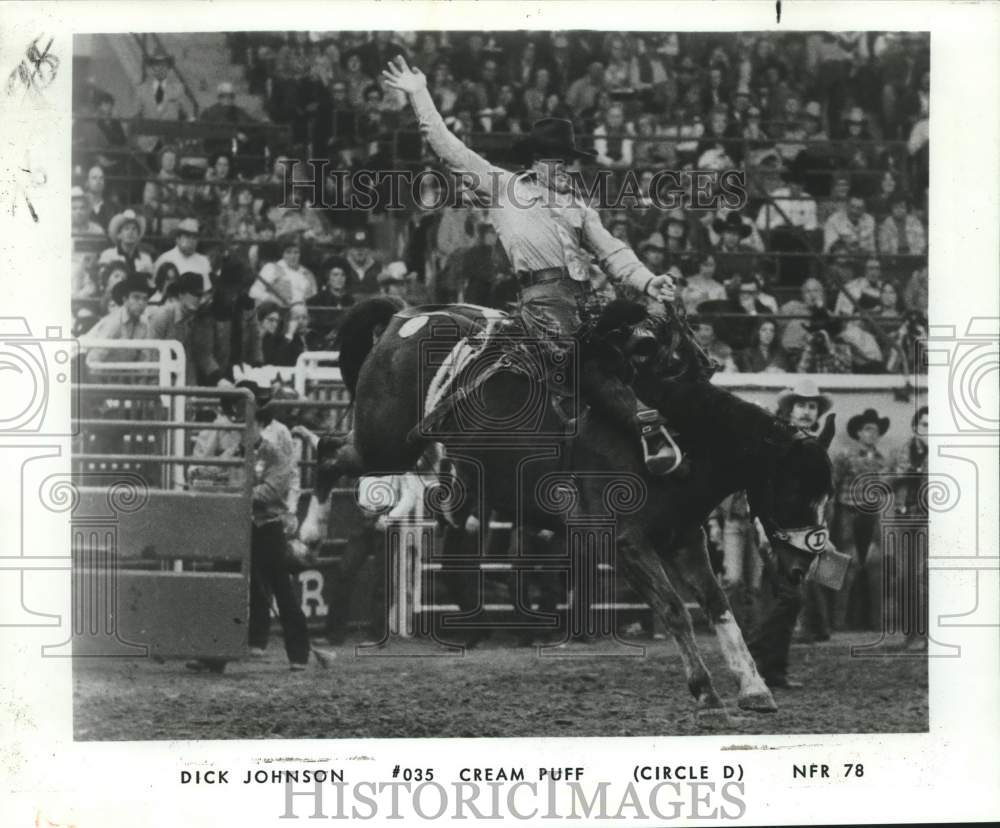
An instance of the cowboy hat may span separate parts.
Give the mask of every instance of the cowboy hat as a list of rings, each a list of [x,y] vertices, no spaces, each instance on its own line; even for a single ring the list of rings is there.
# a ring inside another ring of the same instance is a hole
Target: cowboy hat
[[[877,410],[870,408],[865,410],[862,414],[856,415],[849,420],[847,424],[847,431],[851,438],[857,440],[858,434],[863,427],[868,424],[875,424],[878,428],[880,436],[884,436],[888,429],[890,424],[890,419],[886,417],[879,418]]]
[[[205,292],[205,280],[201,274],[189,271],[179,275],[175,283],[177,295],[186,294],[184,293],[200,296]]]
[[[818,405],[818,416],[822,416],[832,408],[832,399],[827,395],[821,392],[813,379],[805,377],[800,379],[791,387],[780,392],[777,398],[777,411],[780,416],[787,417],[791,410],[792,405],[799,400],[816,400]]]
[[[135,223],[139,230],[139,235],[140,239],[144,236],[146,228],[146,221],[144,217],[137,214],[133,209],[127,209],[112,217],[109,223],[108,230],[109,238],[116,240],[123,226],[128,223]]]
[[[235,93],[233,83],[226,81],[221,81],[217,87],[217,96],[228,95],[234,95]]]
[[[175,235],[186,234],[188,235],[199,236],[201,231],[199,221],[195,218],[185,218],[180,221],[175,229]]]
[[[738,213],[730,212],[724,219],[716,218],[713,222],[712,227],[715,232],[720,235],[727,231],[736,233],[742,238],[748,237],[752,232],[752,228],[743,222]]]
[[[548,117],[535,121],[528,136],[517,142],[513,148],[516,155],[529,163],[538,159],[596,159],[596,152],[580,149],[576,147],[572,122],[565,119]]]
[[[361,248],[371,247],[371,238],[368,228],[358,228],[351,232],[348,239],[348,246],[352,247]]]
[[[408,271],[406,264],[401,261],[395,261],[386,265],[377,278],[378,285],[406,283]]]
[[[136,292],[141,292],[145,294],[147,298],[153,293],[153,289],[150,285],[145,275],[137,273],[127,275],[126,278],[114,284],[111,290],[111,296],[116,305],[121,305],[129,294]]]

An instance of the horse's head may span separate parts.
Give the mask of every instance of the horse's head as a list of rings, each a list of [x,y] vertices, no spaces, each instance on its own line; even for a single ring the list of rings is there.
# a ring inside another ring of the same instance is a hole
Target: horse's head
[[[834,418],[831,414],[821,434],[814,438],[801,431],[785,433],[769,443],[773,451],[747,492],[750,508],[761,522],[770,542],[781,572],[795,583],[800,582],[818,555],[831,547],[825,517],[826,504],[833,492],[832,467],[827,453],[835,428]]]

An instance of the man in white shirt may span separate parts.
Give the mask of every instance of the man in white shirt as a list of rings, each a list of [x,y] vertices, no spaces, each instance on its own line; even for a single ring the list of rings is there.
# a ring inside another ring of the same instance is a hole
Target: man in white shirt
[[[297,236],[286,236],[281,239],[282,259],[277,262],[269,262],[262,267],[259,275],[248,293],[258,304],[263,301],[276,302],[285,307],[305,302],[317,293],[317,284],[314,276],[308,269],[301,265],[301,247]]]
[[[873,217],[865,211],[865,201],[860,196],[852,195],[848,200],[845,208],[834,213],[828,219],[824,227],[824,252],[828,252],[837,241],[845,241],[851,250],[859,250],[875,254],[875,222]]]
[[[779,186],[769,192],[770,202],[763,206],[757,216],[756,225],[760,231],[767,231],[783,225],[789,225],[808,231],[816,230],[818,226],[817,215],[817,206],[815,200],[804,191],[800,183],[789,178],[784,186]]]
[[[200,235],[200,226],[198,220],[193,218],[185,218],[179,222],[175,232],[175,246],[161,255],[154,264],[154,273],[165,263],[173,263],[177,268],[178,273],[194,272],[202,276],[204,285],[203,289],[206,293],[212,290],[211,275],[211,262],[206,256],[197,252],[198,239]]]

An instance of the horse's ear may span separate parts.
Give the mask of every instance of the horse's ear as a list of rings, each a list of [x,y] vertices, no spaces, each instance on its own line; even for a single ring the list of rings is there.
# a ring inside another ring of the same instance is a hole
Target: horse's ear
[[[821,445],[828,451],[836,430],[835,414],[831,413],[827,418],[821,431],[817,438]]]

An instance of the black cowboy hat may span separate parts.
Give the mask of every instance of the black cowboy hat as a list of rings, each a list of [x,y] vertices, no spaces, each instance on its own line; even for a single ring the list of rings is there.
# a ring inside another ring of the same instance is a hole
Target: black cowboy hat
[[[886,417],[879,418],[877,410],[870,408],[865,410],[862,414],[856,415],[849,420],[847,424],[847,431],[851,438],[857,440],[860,429],[868,424],[876,424],[881,437],[888,431],[890,424],[890,419]]]
[[[118,282],[112,287],[111,294],[112,299],[117,305],[121,305],[129,294],[136,292],[144,292],[147,298],[153,293],[153,289],[150,285],[147,278],[144,274],[134,273],[129,275],[124,279]]]
[[[748,237],[752,232],[752,228],[743,222],[739,214],[731,211],[724,219],[716,218],[713,222],[712,227],[715,232],[720,235],[726,231],[735,232],[742,238]]]
[[[596,159],[596,152],[580,149],[576,147],[572,121],[564,119],[548,117],[535,122],[529,135],[517,142],[513,148],[516,155],[527,163],[537,159],[570,159],[574,158],[587,159]]]
[[[179,275],[175,283],[176,287],[176,291],[178,295],[188,293],[193,295],[200,296],[204,293],[204,279],[202,275],[194,272],[189,271]]]

